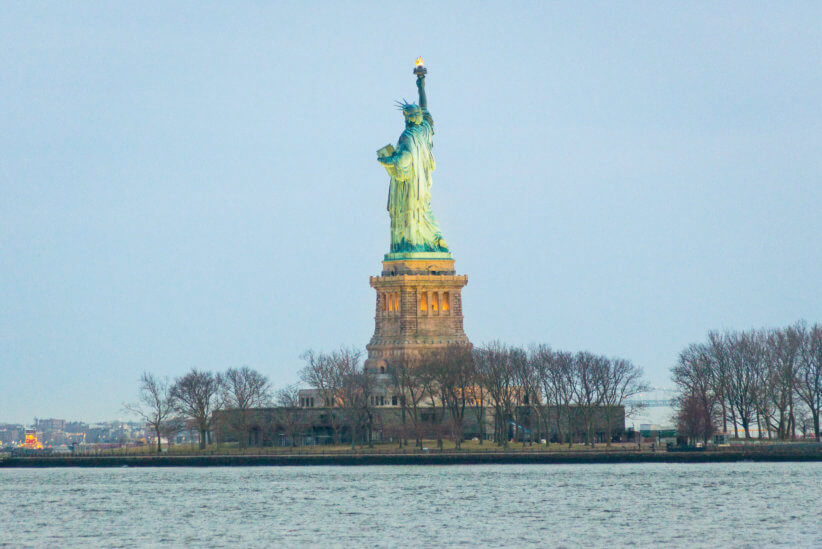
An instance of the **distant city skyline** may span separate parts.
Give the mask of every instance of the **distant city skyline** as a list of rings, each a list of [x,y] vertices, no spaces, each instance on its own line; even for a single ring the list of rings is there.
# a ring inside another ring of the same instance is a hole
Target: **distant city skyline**
[[[433,205],[459,272],[470,278],[462,294],[466,335],[476,344],[496,339],[512,344],[548,343],[556,348],[628,358],[643,368],[652,387],[669,386],[669,371],[681,349],[713,329],[745,329],[822,321],[822,249],[816,242],[822,231],[822,67],[822,4],[807,2],[757,7],[735,2],[712,5],[636,4],[620,7],[541,4],[479,6],[467,2],[404,7],[375,4],[329,7],[292,5],[232,6],[8,4],[0,13],[0,281],[0,422],[30,424],[35,416],[98,421],[129,417],[120,406],[134,400],[142,371],[175,378],[193,367],[216,371],[247,364],[268,376],[275,386],[296,382],[303,350],[365,345],[374,329],[373,290],[368,285],[389,245],[386,172],[376,161],[376,150],[396,139],[402,118],[393,101],[415,96],[413,61],[422,54],[429,69],[427,92],[436,127]]]

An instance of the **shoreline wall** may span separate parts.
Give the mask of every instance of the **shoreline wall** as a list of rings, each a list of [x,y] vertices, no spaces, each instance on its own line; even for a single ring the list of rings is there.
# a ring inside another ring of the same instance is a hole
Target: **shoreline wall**
[[[0,468],[42,467],[212,467],[241,466],[329,466],[408,465],[532,464],[608,464],[631,463],[715,463],[748,461],[757,462],[805,462],[822,461],[822,449],[770,451],[738,450],[711,452],[623,452],[483,453],[362,454],[288,455],[264,455],[116,456],[11,457],[0,460]]]

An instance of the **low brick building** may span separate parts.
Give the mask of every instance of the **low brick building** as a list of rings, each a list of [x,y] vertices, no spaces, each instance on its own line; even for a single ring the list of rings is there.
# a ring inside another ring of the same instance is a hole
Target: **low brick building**
[[[296,446],[338,443],[350,443],[353,435],[358,444],[371,440],[375,442],[395,441],[399,438],[452,438],[454,431],[452,418],[448,410],[438,406],[421,406],[415,414],[411,408],[391,404],[388,399],[379,404],[360,409],[334,408],[319,406],[257,408],[244,412],[237,410],[221,410],[214,413],[213,429],[216,442],[224,443],[238,443],[242,446]],[[569,437],[576,442],[586,441],[589,435],[595,441],[619,440],[625,434],[625,414],[623,406],[584,408],[575,406],[561,407],[539,405],[518,408],[497,423],[493,406],[466,406],[462,421],[463,439],[481,438],[492,439],[496,426],[510,440],[565,442]],[[312,397],[304,397],[309,405]]]

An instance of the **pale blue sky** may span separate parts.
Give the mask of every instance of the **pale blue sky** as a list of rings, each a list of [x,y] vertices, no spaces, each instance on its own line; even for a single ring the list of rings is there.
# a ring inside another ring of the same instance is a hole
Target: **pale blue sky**
[[[375,150],[397,139],[404,125],[392,102],[415,95],[412,60],[425,56],[430,107],[436,123],[433,208],[468,285],[463,292],[466,331],[475,344],[497,338],[517,345],[536,342],[630,358],[645,369],[653,385],[664,385],[679,350],[714,329],[784,325],[797,320],[822,321],[822,177],[822,3],[668,3],[419,3],[391,9],[386,2],[328,8],[328,3],[179,3],[86,5],[5,2],[0,17],[0,421],[31,422],[34,416],[94,420],[121,417],[121,403],[133,399],[142,370],[174,377],[193,367],[218,370],[244,364],[259,369],[279,384],[296,381],[303,349],[366,344],[373,331],[374,295],[368,284],[388,247],[387,176],[375,160]]]

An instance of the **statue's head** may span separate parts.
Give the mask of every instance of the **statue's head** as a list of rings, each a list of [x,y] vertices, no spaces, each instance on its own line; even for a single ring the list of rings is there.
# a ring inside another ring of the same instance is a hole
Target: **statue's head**
[[[402,111],[406,122],[406,124],[417,125],[421,124],[423,120],[423,116],[422,109],[418,105],[411,103],[407,103],[404,99],[402,103],[398,102],[397,104]]]

